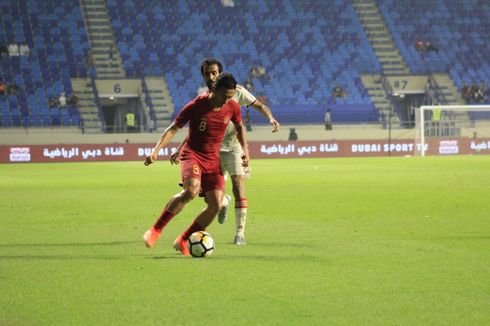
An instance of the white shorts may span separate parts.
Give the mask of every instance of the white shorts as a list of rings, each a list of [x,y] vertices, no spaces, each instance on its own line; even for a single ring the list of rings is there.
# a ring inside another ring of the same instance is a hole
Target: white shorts
[[[242,165],[241,153],[237,152],[230,152],[220,151],[221,166],[224,174],[228,173],[230,176],[237,175],[242,175],[242,177],[245,173],[244,169]]]

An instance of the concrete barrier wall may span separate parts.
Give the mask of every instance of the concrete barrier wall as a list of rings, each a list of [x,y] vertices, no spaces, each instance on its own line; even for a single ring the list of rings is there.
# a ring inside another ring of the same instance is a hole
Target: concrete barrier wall
[[[0,144],[7,145],[31,145],[70,144],[92,144],[155,143],[158,139],[161,133],[102,134],[82,134],[80,130],[76,128],[58,128],[50,129],[32,128],[28,129],[18,128],[11,128],[9,129],[0,129]],[[253,127],[252,131],[247,133],[247,137],[249,141],[287,141],[289,136],[290,128],[294,128],[298,136],[298,140],[323,140],[346,139],[388,139],[388,129],[383,129],[378,125],[334,125],[333,130],[328,131],[321,125],[283,125],[280,131],[276,133],[271,132],[271,127],[267,126],[261,126]],[[392,132],[392,139],[414,139],[414,130],[410,129],[394,129]],[[173,141],[180,142],[186,137],[187,130],[183,128],[175,137]]]

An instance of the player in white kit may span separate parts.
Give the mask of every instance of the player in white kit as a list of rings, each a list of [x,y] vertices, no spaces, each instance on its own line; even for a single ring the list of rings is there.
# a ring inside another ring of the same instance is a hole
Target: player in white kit
[[[242,157],[243,152],[237,137],[233,124],[229,124],[225,133],[220,149],[220,156],[223,173],[228,172],[232,181],[232,189],[235,200],[235,211],[236,231],[234,241],[235,245],[246,245],[245,230],[247,215],[247,199],[245,194],[244,179],[245,174],[251,172],[245,170],[242,164]],[[237,90],[233,99],[241,106],[252,107],[262,114],[269,122],[273,128],[272,132],[277,132],[280,127],[280,123],[274,118],[270,109],[241,85],[237,85]],[[209,89],[213,89],[216,79],[223,70],[222,64],[217,60],[213,58],[208,58],[203,61],[201,65],[201,72],[205,82]],[[218,219],[219,223],[224,223],[226,219],[231,198],[229,195],[225,195],[222,209],[218,214]],[[180,146],[179,150],[171,156],[171,162],[175,164],[179,163]]]

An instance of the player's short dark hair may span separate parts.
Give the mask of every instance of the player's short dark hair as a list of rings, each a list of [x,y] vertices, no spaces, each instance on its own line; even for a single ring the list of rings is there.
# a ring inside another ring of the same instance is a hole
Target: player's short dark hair
[[[237,83],[234,77],[231,73],[227,73],[225,72],[226,73],[222,73],[217,77],[215,87],[216,91],[217,90],[221,88],[232,89],[236,89],[236,87]]]
[[[221,62],[214,58],[210,57],[211,58],[206,58],[201,64],[200,70],[201,68],[201,73],[204,77],[204,70],[205,68],[214,64],[215,64],[218,66],[218,70],[220,74],[223,70],[223,66]]]

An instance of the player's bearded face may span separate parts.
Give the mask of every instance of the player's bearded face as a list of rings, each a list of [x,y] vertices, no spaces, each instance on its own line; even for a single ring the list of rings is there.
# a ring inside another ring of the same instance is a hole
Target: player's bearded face
[[[204,70],[203,78],[209,90],[213,90],[216,82],[216,80],[220,73],[218,67],[218,65],[214,64],[213,65],[207,66]]]

